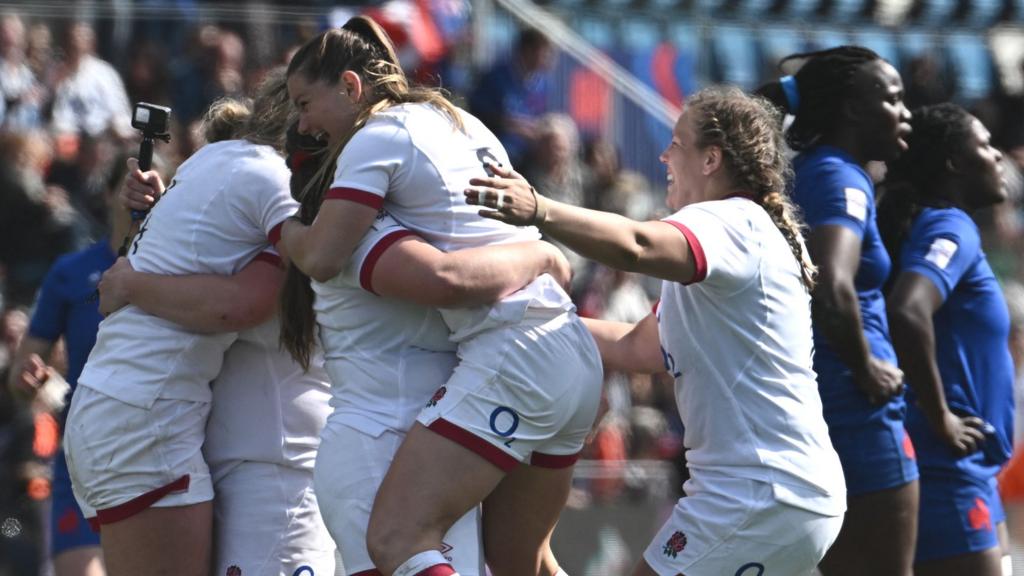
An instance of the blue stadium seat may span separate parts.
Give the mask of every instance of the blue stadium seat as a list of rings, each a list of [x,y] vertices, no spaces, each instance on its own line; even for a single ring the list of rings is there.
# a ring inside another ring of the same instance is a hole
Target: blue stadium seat
[[[852,42],[870,49],[877,53],[883,58],[898,68],[900,67],[900,54],[897,46],[896,39],[890,31],[878,28],[861,28],[853,32]]]
[[[835,28],[825,27],[816,27],[809,33],[809,40],[814,50],[820,50],[850,44],[852,39],[847,31]]]
[[[631,51],[650,51],[661,39],[661,30],[657,23],[651,20],[632,18],[621,22],[619,29],[620,45],[625,49]]]
[[[676,73],[679,77],[679,82],[685,93],[693,93],[699,86],[707,83],[709,54],[702,33],[702,28],[689,22],[677,21],[669,24],[667,30],[667,39],[677,47],[679,54]]]
[[[993,87],[993,68],[992,61],[987,45],[983,36],[967,33],[954,33],[947,37],[944,42],[947,56],[957,82],[956,98],[964,100],[974,100],[986,97]]]
[[[790,20],[797,21],[810,17],[818,10],[823,0],[786,0],[782,8],[781,15]]]
[[[755,88],[760,79],[760,65],[757,48],[751,28],[732,26],[718,26],[713,30],[711,37],[713,52],[713,57],[716,67],[714,78],[724,83],[734,84],[746,90]]]
[[[838,23],[849,23],[861,20],[865,15],[868,3],[868,0],[833,0],[829,15],[830,21]]]
[[[614,46],[616,39],[616,33],[614,28],[610,21],[606,19],[589,16],[584,16],[576,18],[571,27],[580,34],[583,38],[596,47],[605,51],[609,50]]]
[[[781,59],[789,55],[806,51],[807,44],[803,34],[798,28],[783,26],[768,26],[760,28],[757,35],[761,54],[765,67],[774,72],[779,72],[776,67]]]
[[[985,27],[992,25],[1002,16],[1006,3],[1004,0],[970,0],[969,4],[969,8],[964,22],[970,26]]]
[[[948,25],[952,19],[958,7],[958,0],[918,0],[918,4],[915,8],[916,13],[915,24],[930,26],[939,26]]]

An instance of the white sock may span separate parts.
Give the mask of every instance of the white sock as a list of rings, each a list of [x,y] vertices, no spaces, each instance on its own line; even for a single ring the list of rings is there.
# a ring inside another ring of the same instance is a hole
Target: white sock
[[[1013,576],[1013,564],[1012,557],[1008,554],[1003,556],[1002,557],[1002,572],[1003,576]]]
[[[429,550],[415,555],[407,560],[394,571],[393,576],[414,576],[432,567],[440,565],[450,566],[449,562],[442,554],[439,550]],[[456,572],[452,572],[452,576],[459,576]]]
[[[560,567],[558,571],[555,575],[556,576],[570,576]]]

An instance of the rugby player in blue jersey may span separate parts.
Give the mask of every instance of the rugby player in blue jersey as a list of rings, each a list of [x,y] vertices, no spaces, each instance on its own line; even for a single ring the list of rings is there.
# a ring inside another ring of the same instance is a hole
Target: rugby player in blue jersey
[[[889,163],[879,215],[880,229],[895,266],[887,306],[894,344],[908,381],[906,426],[916,447],[920,477],[919,531],[914,571],[917,576],[997,576],[1003,574],[998,534],[1005,519],[994,479],[1012,452],[1014,366],[1008,346],[1010,318],[1000,286],[983,252],[979,230],[969,215],[976,210],[1006,200],[1001,174],[1000,152],[991,146],[989,131],[975,118],[954,104],[942,104],[914,110],[909,149],[899,160]]]
[[[798,71],[758,90],[785,109],[794,119],[786,134],[787,142],[796,151],[793,199],[801,209],[808,228],[806,239],[811,256],[820,273],[812,297],[815,345],[814,366],[831,439],[842,463],[848,490],[848,508],[841,534],[820,565],[825,576],[846,575],[911,576],[918,507],[918,475],[912,443],[904,428],[903,378],[890,341],[882,289],[890,273],[890,260],[880,239],[876,223],[873,182],[866,169],[869,162],[894,160],[906,146],[910,115],[903,103],[903,82],[894,67],[869,49],[853,46],[844,46],[817,52],[792,55],[783,60],[782,67],[802,62]]]

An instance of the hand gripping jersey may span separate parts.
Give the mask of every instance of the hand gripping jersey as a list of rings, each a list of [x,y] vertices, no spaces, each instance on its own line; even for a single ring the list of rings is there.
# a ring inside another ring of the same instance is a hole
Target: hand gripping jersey
[[[351,200],[374,207],[385,207],[395,220],[443,251],[539,239],[539,232],[533,227],[515,227],[479,216],[477,207],[466,204],[463,193],[472,177],[487,175],[485,160],[508,166],[509,160],[499,141],[479,120],[460,110],[464,131],[456,128],[445,113],[430,104],[406,104],[389,108],[373,116],[353,137],[340,156],[334,182],[326,197]],[[552,318],[574,307],[568,297],[550,275],[542,275],[529,285],[492,306],[470,309],[442,310],[442,315],[453,333],[452,338],[460,342],[486,329],[517,323],[527,315]]]
[[[776,500],[823,515],[841,515],[845,509],[845,485],[838,457],[831,446],[811,365],[812,345],[809,297],[801,281],[800,268],[787,243],[763,208],[747,199],[737,198],[689,205],[665,220],[686,235],[698,268],[690,285],[664,281],[657,316],[666,369],[674,376],[678,408],[685,430],[688,465],[694,478],[708,471],[771,484]]]
[[[371,282],[374,267],[385,250],[397,240],[412,234],[385,212],[381,212],[369,231],[358,246],[345,271],[327,282],[312,282],[316,296],[315,309],[325,356],[325,365],[332,383],[331,420],[338,420],[365,433],[376,436],[386,429],[404,432],[410,428],[416,416],[434,392],[450,375],[455,362],[455,345],[449,341],[449,332],[437,310],[399,300],[382,298],[373,293]]]
[[[1008,310],[999,285],[982,250],[979,231],[969,216],[959,208],[926,208],[915,219],[901,251],[900,269],[920,274],[931,280],[942,296],[943,303],[933,316],[936,356],[947,404],[956,414],[976,416],[990,425],[982,450],[958,460],[935,435],[915,401],[913,382],[907,391],[908,403],[907,427],[914,441],[922,474],[956,477],[965,475],[976,478],[984,485],[1008,459],[1012,451],[1013,399],[1014,369],[1008,346],[1010,323]]]
[[[207,274],[233,275],[268,246],[283,220],[298,209],[289,192],[289,173],[284,160],[269,147],[235,140],[206,145],[181,165],[163,197],[146,218],[128,253],[129,260],[137,271],[168,275]],[[192,333],[173,323],[149,315],[134,306],[127,306],[104,320],[79,384],[139,407],[149,409],[157,398],[210,402],[209,382],[219,373],[224,352],[236,334],[203,335]]]

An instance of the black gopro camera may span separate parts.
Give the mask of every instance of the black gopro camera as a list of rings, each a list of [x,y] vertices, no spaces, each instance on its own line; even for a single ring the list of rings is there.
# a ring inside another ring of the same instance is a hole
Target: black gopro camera
[[[157,137],[161,137],[168,133],[171,108],[152,104],[140,102],[135,104],[131,123],[132,127],[143,132],[144,136]]]

